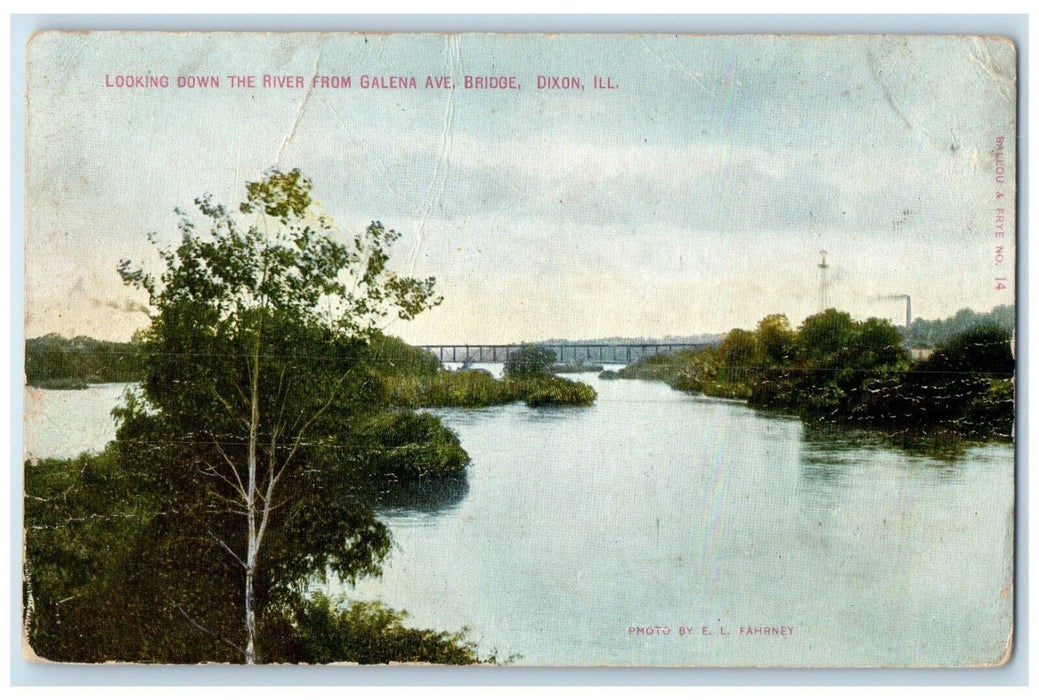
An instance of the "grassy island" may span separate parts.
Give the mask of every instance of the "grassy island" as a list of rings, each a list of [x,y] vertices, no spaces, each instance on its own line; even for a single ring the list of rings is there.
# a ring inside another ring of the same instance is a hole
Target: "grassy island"
[[[523,401],[530,407],[551,406],[587,406],[595,402],[597,392],[588,385],[554,376],[550,372],[555,356],[551,351],[533,346],[525,346],[511,355],[506,365],[504,378],[498,379],[484,369],[467,369],[449,370],[442,367],[435,356],[389,336],[379,336],[371,341],[368,363],[393,405],[409,409],[440,407],[478,408]]]

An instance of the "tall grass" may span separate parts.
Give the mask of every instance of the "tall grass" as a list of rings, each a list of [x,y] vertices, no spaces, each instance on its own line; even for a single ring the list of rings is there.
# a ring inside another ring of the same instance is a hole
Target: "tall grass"
[[[386,377],[393,402],[398,406],[410,408],[431,407],[453,407],[478,408],[524,401],[530,406],[584,406],[593,404],[597,395],[593,388],[585,384],[549,375],[520,375],[498,380],[485,370],[472,369],[454,371],[442,370],[431,376],[409,375]]]

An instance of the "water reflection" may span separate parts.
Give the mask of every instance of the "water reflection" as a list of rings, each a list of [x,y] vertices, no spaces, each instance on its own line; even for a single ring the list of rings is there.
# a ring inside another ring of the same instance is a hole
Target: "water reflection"
[[[576,416],[594,411],[594,406],[541,406],[539,407],[531,407],[519,415],[522,421],[533,424],[542,424],[566,422],[573,421]]]
[[[494,406],[482,408],[471,408],[441,407],[427,409],[423,411],[442,419],[454,427],[467,427],[480,424],[491,418],[498,416],[510,407],[509,404],[504,406]]]
[[[962,468],[970,463],[969,451],[983,448],[958,438],[939,435],[909,438],[873,431],[829,424],[812,424],[806,423],[804,427],[800,460],[801,476],[806,482],[838,486],[846,476],[879,469],[915,473],[918,477],[939,482],[954,482],[962,477]]]
[[[924,434],[911,433],[894,429],[874,429],[857,428],[841,424],[815,421],[805,421],[805,436],[821,449],[837,452],[862,449],[896,449],[910,456],[952,464],[961,460],[970,449],[987,444],[1012,444],[999,441],[978,442],[970,440],[955,432],[938,430]]]
[[[820,460],[814,463],[806,460],[802,462],[801,477],[809,482],[823,482],[835,485],[839,485],[841,478],[845,474],[845,470],[835,465],[828,464],[824,461]]]
[[[931,435],[887,434],[882,434],[886,443],[906,453],[916,456],[930,458],[949,465],[961,461],[965,454],[972,448],[984,443],[972,442],[954,433],[947,433],[939,432]]]
[[[393,484],[387,485],[373,495],[375,508],[380,514],[398,516],[420,515],[425,516],[432,516],[449,512],[458,507],[468,494],[470,489],[467,474],[464,472],[460,475],[423,479],[402,484]]]

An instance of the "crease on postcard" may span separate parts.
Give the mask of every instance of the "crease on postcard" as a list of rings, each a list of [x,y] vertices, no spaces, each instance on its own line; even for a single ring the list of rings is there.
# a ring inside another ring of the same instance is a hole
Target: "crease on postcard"
[[[274,163],[276,166],[280,162],[286,148],[295,136],[304,114],[314,89],[314,78],[318,75],[323,53],[321,43],[323,35],[319,35],[318,39],[317,50],[313,69],[304,94],[296,112],[296,116],[287,135],[279,147],[274,159]]]
[[[446,190],[449,168],[449,161],[453,144],[453,128],[455,108],[455,90],[449,90],[445,104],[436,162],[423,202],[420,222],[415,233],[415,243],[409,256],[409,274],[414,275],[419,253],[424,241],[425,231],[427,223],[435,204],[443,202]],[[456,35],[448,35],[444,37],[448,74],[453,75],[461,74],[462,66],[460,48],[460,37]]]

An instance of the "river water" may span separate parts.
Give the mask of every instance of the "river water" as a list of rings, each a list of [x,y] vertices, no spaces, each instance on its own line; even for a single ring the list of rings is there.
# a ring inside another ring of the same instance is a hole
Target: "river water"
[[[447,630],[467,629],[482,651],[534,665],[827,666],[936,666],[995,663],[1005,652],[1012,621],[1013,449],[1007,444],[976,445],[944,459],[905,451],[860,431],[807,429],[800,420],[757,412],[737,403],[692,397],[651,381],[600,381],[594,373],[582,375],[600,394],[594,407],[531,409],[519,404],[474,410],[441,409],[434,412],[456,431],[472,459],[466,481],[392,497],[379,507],[396,540],[381,577],[350,586],[332,580],[324,586],[331,592],[408,610],[410,625]],[[112,385],[75,392],[26,392],[26,436],[41,457],[100,448],[115,431],[108,414],[123,388]]]

